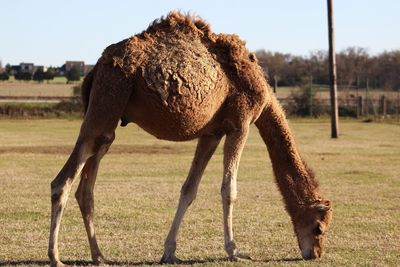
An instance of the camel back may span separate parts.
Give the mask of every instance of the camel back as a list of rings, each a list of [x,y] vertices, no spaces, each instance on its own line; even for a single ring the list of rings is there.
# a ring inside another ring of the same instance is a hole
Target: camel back
[[[240,72],[244,65],[253,65],[251,71],[256,75],[263,78],[263,73],[256,62],[256,57],[245,48],[245,43],[236,35],[218,34],[212,33],[209,25],[200,18],[184,15],[178,12],[170,12],[167,17],[156,20],[146,30],[139,34],[107,47],[103,53],[102,62],[121,69],[127,77],[133,77],[139,70],[146,81],[148,88],[158,92],[165,105],[170,95],[180,95],[195,96],[199,102],[213,91],[217,80],[224,76],[228,78],[227,80],[234,83],[241,82],[239,76],[243,76]]]

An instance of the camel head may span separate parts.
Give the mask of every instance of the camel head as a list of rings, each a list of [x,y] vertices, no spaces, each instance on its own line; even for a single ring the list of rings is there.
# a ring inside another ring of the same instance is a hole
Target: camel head
[[[332,216],[332,208],[331,201],[327,200],[321,200],[306,209],[300,214],[297,217],[294,223],[295,231],[302,256],[305,260],[313,259],[321,257],[323,251],[324,235],[327,230],[330,221]]]

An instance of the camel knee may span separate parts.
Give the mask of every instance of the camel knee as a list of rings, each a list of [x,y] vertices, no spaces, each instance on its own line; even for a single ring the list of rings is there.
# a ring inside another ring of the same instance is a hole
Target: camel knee
[[[90,190],[86,190],[82,188],[78,187],[77,191],[75,193],[75,197],[78,203],[81,208],[85,208],[85,207],[89,206],[91,199],[92,201],[93,196],[93,192]]]
[[[187,201],[188,205],[192,205],[191,204],[195,199],[197,195],[197,190],[194,184],[192,183],[186,183],[182,186],[181,191],[181,199],[185,199],[183,200]]]
[[[88,175],[86,169],[87,165],[85,165],[84,169],[82,170],[80,183],[75,193],[75,197],[81,210],[85,211],[89,209],[93,198],[93,192],[91,188],[88,188],[87,184]],[[87,162],[86,164],[87,164],[91,164]]]
[[[103,134],[98,136],[94,139],[94,143],[93,150],[94,154],[96,154],[102,151],[104,153],[106,153],[111,145],[115,138],[115,134],[114,132],[111,134]]]
[[[75,193],[75,198],[80,206],[82,206],[85,192],[85,181],[87,178],[87,173],[86,169],[88,165],[88,161],[90,161],[90,158],[85,164],[85,165],[82,170],[81,175],[81,180],[77,189]]]
[[[61,203],[65,202],[67,197],[68,185],[61,185],[53,181],[51,184],[51,200],[52,204]]]
[[[106,153],[108,149],[116,137],[113,131],[111,134],[101,134],[94,136],[89,136],[91,135],[86,136],[86,134],[81,132],[80,137],[79,137],[77,142],[77,146],[83,148],[86,154],[90,157],[97,154],[101,152]]]
[[[84,198],[83,194],[85,193],[83,191],[79,186],[77,190],[75,193],[75,199],[76,199],[79,206],[82,207],[83,207],[84,202]]]
[[[229,204],[233,203],[236,201],[237,197],[237,193],[236,188],[231,186],[230,184],[224,183],[223,183],[221,187],[221,196],[223,201]]]
[[[78,203],[78,205],[84,217],[90,218],[92,215],[92,198],[90,193],[80,194],[76,193],[75,196],[76,199]]]

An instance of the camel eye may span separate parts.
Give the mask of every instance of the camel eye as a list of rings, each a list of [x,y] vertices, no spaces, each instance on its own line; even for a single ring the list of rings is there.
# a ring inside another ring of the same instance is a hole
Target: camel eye
[[[313,234],[316,236],[322,235],[323,231],[322,230],[322,226],[320,224],[313,230]]]

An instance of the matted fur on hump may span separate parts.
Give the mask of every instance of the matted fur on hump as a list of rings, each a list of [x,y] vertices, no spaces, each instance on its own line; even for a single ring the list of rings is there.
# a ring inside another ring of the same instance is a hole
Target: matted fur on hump
[[[110,62],[115,66],[120,67],[127,77],[135,75],[140,70],[148,88],[158,93],[162,101],[166,105],[177,99],[188,99],[192,102],[202,102],[214,89],[217,81],[228,73],[232,82],[236,82],[238,74],[243,75],[242,71],[251,68],[250,73],[255,72],[259,74],[258,65],[254,56],[246,49],[245,44],[237,35],[225,34],[216,34],[211,31],[209,24],[200,18],[173,11],[166,16],[156,20],[143,32],[106,48],[102,57],[104,63]]]
[[[189,105],[202,102],[214,88],[219,75],[222,71],[220,64],[216,61],[216,56],[209,52],[204,43],[205,39],[209,40],[210,29],[208,24],[199,18],[186,15],[176,12],[170,12],[167,17],[156,20],[143,32],[119,43],[110,46],[103,52],[103,59],[122,69],[126,76],[134,75],[140,70],[148,88],[158,93],[165,106],[178,99],[191,99],[185,104]]]
[[[193,36],[185,36],[185,38],[174,38],[170,39],[168,35],[164,35],[157,39],[159,41],[149,48],[148,60],[142,68],[143,76],[147,84],[150,89],[158,92],[164,104],[168,104],[171,96],[179,96],[200,102],[214,89],[218,77],[218,73],[221,72],[220,67],[212,55],[198,38],[193,38]]]
[[[167,17],[155,21],[142,35],[151,37],[153,41],[152,45],[148,46],[146,50],[147,60],[141,68],[143,77],[146,81],[148,88],[158,92],[164,105],[168,105],[175,101],[179,101],[181,104],[189,106],[196,103],[201,103],[214,90],[218,75],[221,70],[217,61],[205,46],[202,40],[206,32],[209,33],[209,26],[201,20],[186,16],[176,12],[172,12]]]

